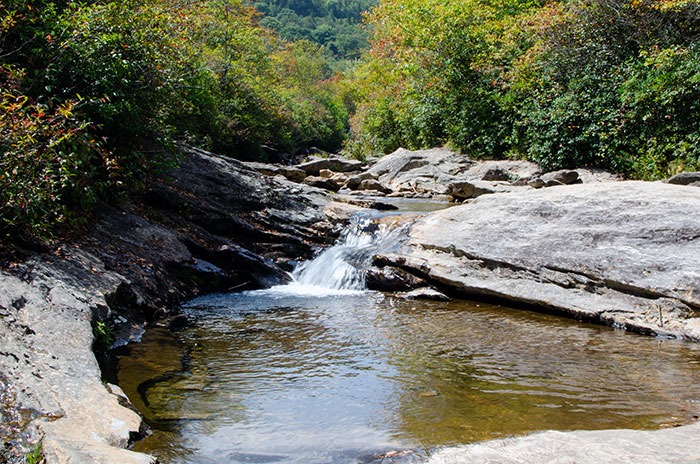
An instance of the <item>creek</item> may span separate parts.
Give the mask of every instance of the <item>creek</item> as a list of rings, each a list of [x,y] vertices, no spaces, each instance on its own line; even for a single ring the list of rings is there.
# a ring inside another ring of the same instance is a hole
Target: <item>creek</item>
[[[402,223],[385,214],[380,217],[357,217],[338,243],[296,270],[292,284],[265,290],[208,295],[189,302],[182,310],[194,323],[181,331],[148,330],[142,342],[121,348],[115,374],[120,385],[153,429],[151,436],[135,444],[135,450],[154,454],[164,463],[330,463],[429,462],[431,453],[438,448],[549,429],[561,430],[627,428],[652,429],[690,422],[700,408],[700,346],[673,340],[647,337],[543,314],[470,301],[416,301],[364,289],[364,271],[373,253],[401,246]]]

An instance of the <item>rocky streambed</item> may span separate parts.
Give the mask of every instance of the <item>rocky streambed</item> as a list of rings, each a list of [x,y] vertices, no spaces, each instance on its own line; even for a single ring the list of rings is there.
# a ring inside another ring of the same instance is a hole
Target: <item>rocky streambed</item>
[[[153,458],[124,449],[144,431],[142,421],[117,386],[103,384],[93,349],[94,342],[123,343],[138,340],[148,324],[178,324],[175,308],[182,300],[208,291],[264,287],[287,280],[287,260],[307,258],[315,248],[333,240],[334,228],[358,207],[333,201],[327,192],[298,185],[283,178],[268,178],[236,161],[189,148],[184,155],[182,166],[167,179],[154,183],[137,202],[118,208],[108,206],[81,237],[38,250],[16,249],[0,272],[0,357],[3,439],[6,443],[3,460],[23,463],[23,455],[40,441],[48,463],[111,463],[152,462]]]
[[[188,148],[180,168],[152,186],[134,205],[106,208],[87,234],[42,250],[17,250],[0,273],[0,365],[5,439],[14,444],[6,450],[7,460],[41,439],[48,462],[151,462],[153,458],[124,449],[144,431],[141,421],[117,386],[103,384],[93,350],[95,338],[116,337],[111,342],[122,343],[137,339],[148,324],[180,324],[175,308],[186,298],[211,291],[264,287],[284,281],[295,262],[310,256],[316,248],[330,243],[353,212],[366,207],[391,208],[381,197],[428,197],[454,200],[463,204],[423,217],[412,226],[406,251],[376,256],[373,273],[377,287],[407,290],[423,287],[452,295],[501,301],[649,334],[699,340],[700,326],[696,313],[700,306],[700,192],[691,173],[669,183],[621,182],[610,174],[586,170],[542,174],[534,164],[515,161],[473,162],[442,149],[413,152],[402,150],[366,164],[334,158],[315,159],[297,166],[246,164]],[[687,440],[696,426],[645,433],[603,432],[593,435],[544,434],[474,449],[474,456],[487,456],[494,463],[515,449],[527,463],[532,450],[545,444],[615,440],[622,434],[635,444]],[[580,458],[580,462],[600,462],[579,454],[577,450],[547,445],[560,458]],[[664,450],[652,451],[647,462],[663,462]],[[679,463],[694,460],[686,446],[679,456]]]

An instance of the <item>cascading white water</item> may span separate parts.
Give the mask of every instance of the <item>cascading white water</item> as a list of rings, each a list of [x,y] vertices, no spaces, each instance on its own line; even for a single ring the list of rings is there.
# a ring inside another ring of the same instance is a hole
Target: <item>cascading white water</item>
[[[356,216],[346,228],[335,245],[324,250],[314,259],[300,265],[292,274],[293,282],[287,285],[270,289],[274,292],[305,294],[317,296],[323,295],[360,292],[366,289],[365,276],[373,255],[379,252],[391,251],[399,246],[407,228],[406,224],[400,225],[397,219],[392,221],[385,218],[381,220],[368,216]]]

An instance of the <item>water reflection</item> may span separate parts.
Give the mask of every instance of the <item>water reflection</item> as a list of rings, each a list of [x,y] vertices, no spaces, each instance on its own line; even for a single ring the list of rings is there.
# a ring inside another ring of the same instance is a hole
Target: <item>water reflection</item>
[[[699,354],[697,345],[643,337],[550,316],[463,302],[441,303],[407,301],[374,293],[315,298],[262,292],[213,296],[197,300],[187,310],[197,323],[172,339],[151,331],[142,344],[128,347],[120,362],[119,382],[156,430],[152,437],[136,445],[138,450],[154,453],[165,463],[250,462],[335,463],[370,462],[373,455],[391,450],[424,449],[546,429],[655,428],[685,421],[698,412]]]

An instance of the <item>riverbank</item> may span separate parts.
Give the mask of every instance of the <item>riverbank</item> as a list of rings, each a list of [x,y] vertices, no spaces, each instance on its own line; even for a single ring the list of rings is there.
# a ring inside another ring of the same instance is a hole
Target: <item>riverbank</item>
[[[278,178],[266,178],[236,161],[192,149],[183,154],[182,166],[164,180],[156,182],[134,203],[120,207],[106,207],[87,233],[75,239],[62,241],[42,250],[15,249],[0,272],[0,363],[2,398],[3,439],[6,443],[4,459],[9,462],[23,462],[21,457],[40,442],[48,463],[145,463],[153,459],[124,449],[146,431],[139,415],[132,410],[117,386],[103,384],[92,343],[114,345],[137,340],[149,324],[179,324],[175,308],[185,299],[210,291],[266,287],[289,279],[284,269],[292,265],[287,261],[307,258],[320,245],[332,242],[338,226],[358,207],[333,201],[327,192]]]
[[[657,335],[697,340],[698,279],[699,225],[700,189],[690,186],[618,182],[610,174],[583,170],[543,174],[532,164],[512,161],[476,163],[442,149],[419,152],[402,151],[371,162],[367,170],[360,163],[331,159],[314,160],[294,168],[242,163],[190,148],[169,179],[156,182],[135,204],[106,208],[86,236],[39,251],[18,250],[0,274],[0,370],[3,375],[3,422],[12,423],[3,437],[21,454],[41,439],[48,462],[150,463],[153,458],[124,450],[146,430],[116,386],[103,385],[93,351],[93,340],[111,343],[135,342],[148,324],[182,324],[174,308],[185,299],[211,291],[265,287],[288,279],[286,272],[320,246],[331,244],[348,216],[364,206],[389,207],[380,201],[364,199],[365,195],[450,198],[466,204],[427,216],[412,227],[409,254],[379,257],[376,265],[413,275],[443,291],[515,303]]]

